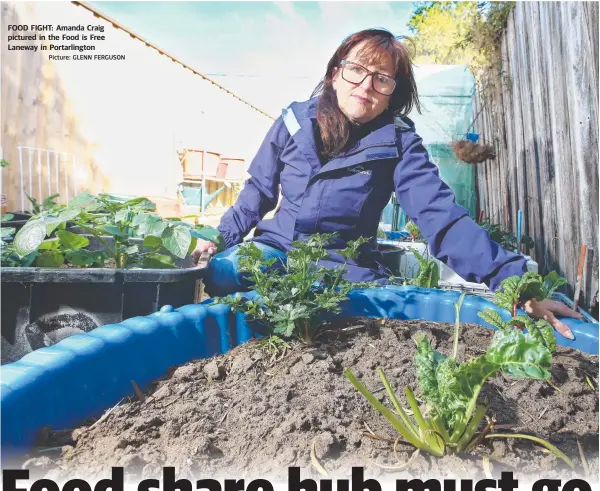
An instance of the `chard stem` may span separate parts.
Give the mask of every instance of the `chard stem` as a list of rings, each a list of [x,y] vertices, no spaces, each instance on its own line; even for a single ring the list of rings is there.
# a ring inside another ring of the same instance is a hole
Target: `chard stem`
[[[433,443],[429,437],[431,429],[423,417],[415,396],[410,387],[405,387],[404,391],[414,416],[422,434],[421,439],[428,447],[428,451],[434,455],[439,456],[443,456],[444,452],[444,445],[440,446],[437,440]]]
[[[429,447],[422,441],[414,436],[412,432],[404,426],[404,425],[391,410],[384,406],[355,376],[350,369],[345,369],[343,373],[350,382],[369,402],[373,406],[381,413],[408,442],[417,448],[425,450],[432,453]]]
[[[490,430],[492,426],[491,423],[487,425],[479,436],[469,445],[487,411],[487,406],[483,405],[478,405],[473,417],[467,426],[463,435],[458,442],[457,447],[459,452],[466,448],[473,448],[479,444],[480,442]]]
[[[460,296],[459,300],[455,306],[456,319],[455,320],[454,340],[453,357],[456,362],[457,360],[458,348],[460,325],[460,312],[464,298],[465,298],[466,294],[464,291]]]
[[[406,413],[401,406],[392,388],[381,367],[379,367],[378,372],[390,399],[395,408],[403,422],[406,427],[414,434],[415,438],[419,438],[418,430],[412,422]]]

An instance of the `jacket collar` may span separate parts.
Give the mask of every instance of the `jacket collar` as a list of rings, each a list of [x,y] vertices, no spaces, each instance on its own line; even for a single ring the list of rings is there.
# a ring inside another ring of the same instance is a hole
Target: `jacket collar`
[[[374,128],[360,139],[349,149],[322,167],[317,154],[316,142],[314,138],[313,125],[316,121],[318,96],[303,102],[293,102],[288,109],[284,110],[284,120],[294,140],[316,173],[356,164],[352,158],[349,163],[347,158],[353,155],[359,154],[364,150],[376,147],[395,147],[387,152],[371,153],[373,155],[380,155],[384,158],[397,157],[398,153],[396,143],[396,127],[393,114],[386,112],[369,124]]]

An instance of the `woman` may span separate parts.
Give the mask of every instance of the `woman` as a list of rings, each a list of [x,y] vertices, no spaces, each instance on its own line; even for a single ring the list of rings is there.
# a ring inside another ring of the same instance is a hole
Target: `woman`
[[[226,250],[214,257],[208,267],[205,289],[210,296],[222,296],[251,287],[240,275],[235,255],[238,246],[253,227],[257,227],[252,239],[267,258],[275,257],[284,261],[293,240],[306,240],[311,234],[337,232],[340,236],[331,246],[329,260],[320,262],[323,266],[335,268],[343,260],[335,251],[345,247],[347,241],[363,236],[372,238],[357,261],[349,264],[346,278],[355,281],[384,280],[387,276],[375,238],[382,211],[394,191],[402,208],[417,225],[428,242],[431,253],[468,281],[484,282],[494,291],[506,277],[526,273],[526,261],[522,256],[506,251],[490,239],[488,233],[471,220],[464,208],[456,204],[453,192],[439,177],[437,167],[429,160],[427,152],[407,115],[414,106],[420,112],[419,101],[408,49],[390,33],[378,28],[357,32],[345,40],[330,59],[324,79],[307,102],[293,102],[273,124],[249,168],[250,177],[236,202],[224,215],[218,227],[226,243]],[[554,317],[553,312],[568,316],[579,316],[557,302],[530,299],[523,307],[535,317],[547,319],[562,334],[572,339],[570,329]],[[194,255],[217,252],[214,244],[200,240]],[[278,204],[280,186],[282,196],[281,203],[272,219],[262,218]]]

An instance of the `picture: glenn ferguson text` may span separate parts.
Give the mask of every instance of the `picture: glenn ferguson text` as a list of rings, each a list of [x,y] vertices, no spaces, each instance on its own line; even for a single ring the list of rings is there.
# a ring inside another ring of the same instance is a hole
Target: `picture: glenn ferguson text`
[[[125,60],[126,56],[122,54],[102,54],[88,55],[82,54],[84,55],[49,55],[49,60],[84,61],[104,61]]]

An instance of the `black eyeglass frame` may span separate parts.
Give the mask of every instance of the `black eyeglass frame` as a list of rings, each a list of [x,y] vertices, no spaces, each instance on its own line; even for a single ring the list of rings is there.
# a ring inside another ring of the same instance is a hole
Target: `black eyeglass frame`
[[[370,71],[365,67],[357,63],[346,60],[341,60],[340,65],[342,68],[341,74],[343,79],[348,82],[357,85],[359,85],[363,83],[366,77],[370,75],[372,76],[371,81],[371,85],[374,91],[382,95],[388,96],[392,95],[397,85],[396,80],[388,75],[382,73]],[[367,72],[360,82],[355,82],[348,80],[344,77],[344,67],[349,65],[353,65],[361,68]],[[394,84],[389,94],[386,94],[381,92],[375,88],[374,79],[376,75],[382,76],[389,79],[393,81]]]

